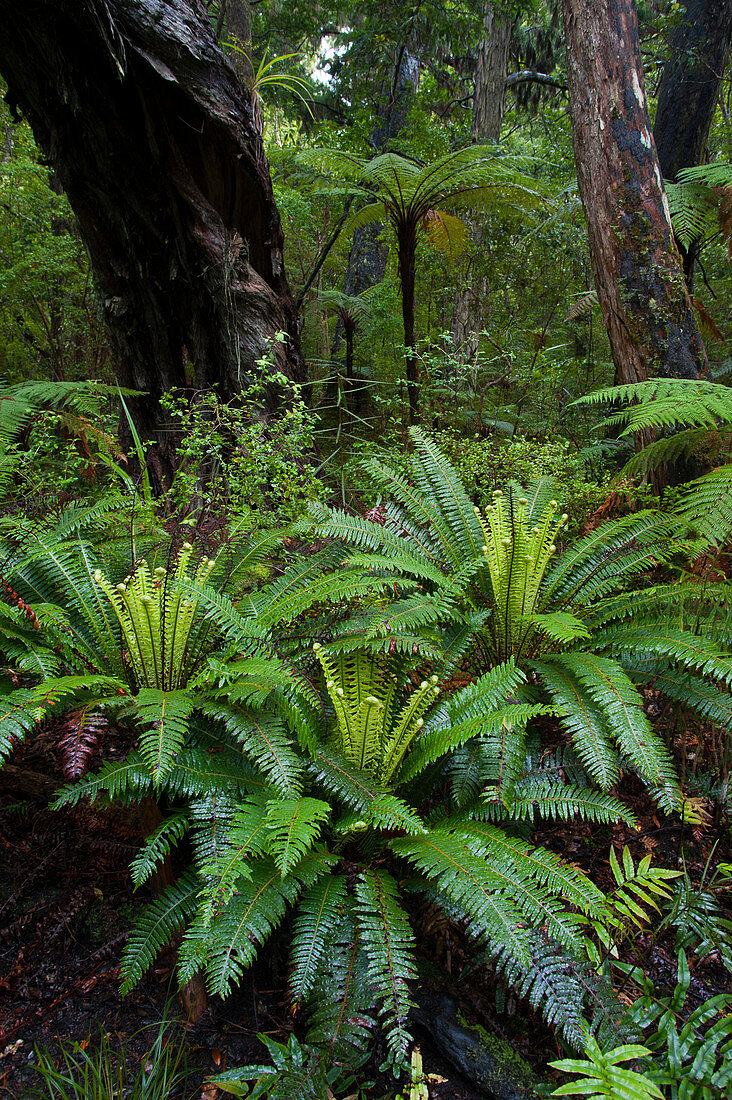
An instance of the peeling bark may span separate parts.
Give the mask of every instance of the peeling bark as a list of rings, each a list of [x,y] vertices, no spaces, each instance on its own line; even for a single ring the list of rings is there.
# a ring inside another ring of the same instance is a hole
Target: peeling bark
[[[693,378],[707,366],[706,353],[697,327],[673,233],[647,106],[634,0],[563,0],[570,108],[573,141],[580,194],[586,214],[595,283],[611,345],[617,384],[643,380],[654,374]]]
[[[218,47],[202,0],[0,0],[0,69],[8,84],[9,103],[27,116],[39,144],[51,161],[76,213],[103,304],[120,382],[150,393],[132,406],[141,437],[158,442],[152,472],[160,485],[171,468],[172,436],[157,399],[165,392],[192,383],[201,390],[216,386],[224,399],[238,392],[277,331],[286,331],[291,339],[278,353],[278,367],[297,381],[305,381],[295,312],[283,265],[283,239],[262,141],[253,120],[251,100]]]

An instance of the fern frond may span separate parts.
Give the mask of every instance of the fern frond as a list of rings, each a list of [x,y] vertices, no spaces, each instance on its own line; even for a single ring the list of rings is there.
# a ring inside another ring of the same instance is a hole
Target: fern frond
[[[329,803],[316,799],[303,797],[298,799],[274,799],[268,805],[265,825],[269,850],[283,878],[284,878],[294,865],[300,862],[311,847],[320,830],[321,825],[330,815],[331,809]]]
[[[290,978],[290,986],[293,1002],[296,1007],[309,995],[317,981],[322,965],[325,961],[330,941],[336,934],[343,918],[343,904],[347,889],[347,879],[341,875],[330,875],[320,879],[304,893],[299,903],[292,944],[292,972]]]
[[[373,989],[375,999],[380,1003],[385,1024],[390,1063],[397,1068],[405,1064],[411,1037],[406,1022],[412,1002],[409,995],[409,982],[417,975],[413,955],[414,937],[406,915],[397,900],[397,887],[393,878],[385,871],[368,870],[360,873],[355,885],[357,926],[360,943],[366,959],[367,977]]]
[[[143,848],[133,860],[130,865],[131,876],[135,887],[141,886],[154,874],[159,864],[170,855],[173,849],[185,834],[189,826],[188,815],[184,812],[176,812],[166,818],[146,840]]]
[[[193,873],[186,873],[169,886],[137,918],[122,956],[121,971],[123,978],[121,993],[126,994],[138,983],[161,951],[182,928],[195,912],[199,882]]]
[[[557,654],[553,662],[572,674],[582,685],[594,703],[606,715],[621,748],[633,767],[655,792],[663,808],[672,811],[680,807],[680,792],[672,760],[664,744],[652,728],[643,712],[640,698],[633,684],[616,662],[588,653]]]
[[[241,747],[243,753],[253,761],[273,787],[285,798],[300,795],[302,787],[302,764],[278,716],[264,711],[251,712],[238,709],[221,702],[202,702],[197,705],[202,714],[222,724],[228,733]]]
[[[141,756],[151,771],[154,782],[157,786],[169,771],[175,757],[184,743],[188,728],[188,719],[194,707],[194,699],[188,691],[163,691],[152,688],[142,688],[131,702],[130,709],[140,730],[139,743]]]
[[[288,905],[292,905],[303,890],[314,885],[334,865],[334,858],[325,853],[315,853],[306,857],[283,878],[278,867],[270,860],[259,861],[251,868],[251,879],[239,881],[236,893],[222,910],[214,916],[207,930],[206,955],[210,991],[225,997],[255,958],[260,947],[283,918]],[[201,957],[200,946],[193,937],[184,937],[181,949],[181,975],[196,971]]]
[[[433,828],[428,835],[394,839],[390,843],[395,854],[409,860],[421,875],[434,882],[439,893],[447,898],[448,902],[468,919],[470,933],[480,940],[486,938],[505,943],[510,950],[513,957],[527,965],[530,957],[530,942],[524,916],[517,904],[503,892],[503,883],[498,876],[493,874],[485,860],[468,849],[463,839],[449,830]]]
[[[587,771],[603,790],[609,789],[617,781],[619,764],[617,754],[613,748],[606,715],[602,706],[597,705],[573,672],[555,662],[534,662],[532,666],[561,717],[562,724],[570,733],[577,753]]]
[[[576,816],[588,821],[599,823],[613,823],[622,821],[632,828],[636,827],[637,821],[633,814],[616,798],[603,792],[598,792],[583,786],[533,776],[519,781],[514,791],[510,809],[512,821],[533,820],[535,814],[544,819],[570,821]]]

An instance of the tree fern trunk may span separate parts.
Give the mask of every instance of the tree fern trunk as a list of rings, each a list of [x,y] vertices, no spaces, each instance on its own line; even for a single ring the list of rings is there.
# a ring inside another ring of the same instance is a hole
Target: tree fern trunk
[[[415,273],[416,251],[416,227],[408,226],[399,235],[399,273],[402,302],[402,310],[406,363],[406,374],[409,410],[409,422],[411,426],[419,421],[419,366],[416,352],[415,331]]]

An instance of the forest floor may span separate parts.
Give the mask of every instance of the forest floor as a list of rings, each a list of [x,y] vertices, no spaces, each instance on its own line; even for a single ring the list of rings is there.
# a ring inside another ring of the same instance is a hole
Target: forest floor
[[[115,1048],[128,1040],[131,1057],[141,1058],[166,1011],[174,986],[174,952],[162,956],[144,981],[123,999],[119,994],[120,960],[133,912],[152,895],[133,891],[128,867],[142,840],[139,819],[130,807],[48,809],[49,796],[64,783],[56,748],[57,732],[49,726],[12,757],[10,768],[0,774],[0,1100],[19,1100],[28,1095],[37,1043],[57,1054],[60,1043],[78,1042],[91,1050],[103,1028]],[[267,963],[254,969],[235,995],[224,1003],[214,1001],[199,1022],[184,1033],[188,1062],[196,1071],[185,1096],[214,1100],[218,1092],[204,1089],[204,1078],[221,1069],[268,1059],[257,1033],[285,1042],[295,1023],[285,995],[287,960],[286,945],[275,938],[264,953]],[[425,964],[440,974],[439,991],[454,997],[467,1017],[510,1042],[545,1077],[547,1062],[561,1054],[554,1036],[535,1014],[503,992],[490,969],[472,966],[470,946],[459,930],[426,908],[417,914]],[[611,889],[608,849],[628,844],[635,860],[652,851],[655,865],[677,867],[682,853],[689,873],[698,881],[720,832],[711,826],[684,830],[662,822],[640,785],[626,776],[621,794],[639,818],[639,830],[579,824],[542,828],[536,839],[588,870],[599,885]],[[462,1079],[431,1046],[429,1035],[418,1031],[433,1100],[475,1100],[486,1095]],[[676,964],[673,941],[653,941],[650,932],[629,939],[627,956],[663,985],[673,986]],[[716,993],[730,991],[729,976],[713,956],[693,967],[692,993],[695,1004]],[[372,1097],[392,1097],[386,1078],[365,1068],[365,1076],[375,1078]],[[729,839],[722,836],[714,852],[713,861],[730,859]],[[424,990],[420,1001],[428,1012],[436,994]],[[104,755],[115,754],[115,746],[107,744]]]

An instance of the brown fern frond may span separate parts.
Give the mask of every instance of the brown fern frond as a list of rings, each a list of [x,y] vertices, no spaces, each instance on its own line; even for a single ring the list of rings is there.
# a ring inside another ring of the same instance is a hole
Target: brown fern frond
[[[90,704],[71,712],[65,717],[62,727],[64,731],[58,742],[58,747],[62,760],[62,769],[66,779],[77,779],[83,776],[88,769],[91,757],[101,738],[108,728],[107,718]]]

